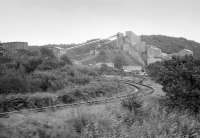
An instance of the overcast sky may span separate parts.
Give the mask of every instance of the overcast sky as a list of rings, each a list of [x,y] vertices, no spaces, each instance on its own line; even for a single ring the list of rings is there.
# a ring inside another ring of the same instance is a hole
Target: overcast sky
[[[123,32],[127,30],[131,30],[139,35],[144,34],[160,34],[181,37],[185,37],[200,42],[200,0],[0,0],[0,41],[4,42],[9,41],[26,41],[33,45],[35,44],[64,43],[76,43],[88,40],[94,38],[104,38],[119,32]]]

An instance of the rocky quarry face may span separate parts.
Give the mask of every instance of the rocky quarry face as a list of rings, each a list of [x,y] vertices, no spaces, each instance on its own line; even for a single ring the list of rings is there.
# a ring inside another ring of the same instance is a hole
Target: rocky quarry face
[[[117,47],[122,50],[126,52],[134,58],[142,66],[143,66],[159,61],[171,59],[172,56],[178,56],[193,55],[193,53],[191,50],[185,49],[177,53],[171,54],[167,54],[162,52],[161,49],[160,49],[155,46],[145,44],[145,42],[141,41],[141,38],[131,31],[127,31],[125,34],[125,35],[122,33],[118,33],[117,36]]]
[[[103,63],[105,64],[113,62],[113,60],[117,54],[118,54],[125,58],[126,62],[127,62],[127,66],[138,66],[143,67],[150,64],[158,61],[167,60],[171,59],[172,56],[178,56],[193,55],[193,53],[191,50],[185,49],[182,50],[177,53],[169,54],[165,53],[159,48],[153,45],[149,45],[142,41],[141,37],[137,35],[131,31],[127,31],[124,33],[116,33],[118,34],[111,37],[116,39],[112,40],[108,39],[95,39],[88,42],[92,42],[88,44],[80,44],[74,47],[69,48],[65,49],[64,53],[68,53],[69,57],[75,60],[79,60],[81,64],[90,65],[98,65],[98,63]],[[104,52],[105,54],[103,55],[100,53]]]

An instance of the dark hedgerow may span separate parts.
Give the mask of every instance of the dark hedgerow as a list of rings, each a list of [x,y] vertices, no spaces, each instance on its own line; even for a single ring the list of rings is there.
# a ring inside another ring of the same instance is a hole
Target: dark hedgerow
[[[188,56],[184,57],[175,57],[171,60],[156,63],[149,65],[147,69],[149,74],[154,80],[163,85],[163,89],[166,94],[167,100],[166,105],[171,108],[173,109],[175,108],[183,110],[188,110],[192,113],[196,113],[195,114],[200,112],[200,61],[199,59],[195,59],[191,56]]]
[[[9,71],[5,71],[7,72],[3,74],[0,78],[0,94],[18,93],[25,93],[29,91],[29,84],[27,80],[26,76],[25,76],[19,72],[12,70],[7,70]]]

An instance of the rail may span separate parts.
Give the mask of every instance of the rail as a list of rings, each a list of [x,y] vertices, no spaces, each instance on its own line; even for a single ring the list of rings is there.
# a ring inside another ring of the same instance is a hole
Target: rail
[[[8,116],[15,113],[30,112],[40,112],[49,109],[55,110],[59,108],[70,108],[77,107],[83,105],[90,105],[106,103],[110,103],[116,100],[122,100],[126,99],[131,96],[136,95],[140,93],[144,94],[142,95],[144,96],[152,94],[154,91],[155,90],[151,87],[147,85],[141,83],[141,81],[137,82],[135,82],[131,80],[126,80],[128,81],[122,81],[123,83],[132,87],[136,88],[137,92],[135,92],[135,91],[129,94],[116,96],[108,98],[98,100],[94,100],[83,102],[78,102],[70,104],[61,104],[57,105],[49,106],[38,108],[25,109],[14,111],[4,112],[0,113],[0,117],[10,117]],[[147,88],[151,91],[148,91],[148,93],[145,93],[140,86],[142,86]],[[133,91],[132,89],[131,91]]]
[[[101,38],[100,40],[96,40],[91,42],[87,42],[76,45],[76,46],[65,49],[65,51],[66,51],[76,48],[87,45],[96,43],[101,42]],[[114,36],[109,36],[109,37],[102,39],[104,40],[108,40],[112,38],[114,38],[118,35],[112,35]],[[109,41],[107,42],[106,42],[103,44],[100,45],[103,46],[112,42],[113,41]]]

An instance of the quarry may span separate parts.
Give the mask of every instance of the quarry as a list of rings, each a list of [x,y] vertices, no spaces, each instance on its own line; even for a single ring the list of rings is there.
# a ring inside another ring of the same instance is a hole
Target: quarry
[[[142,70],[142,68],[148,65],[156,62],[165,60],[169,60],[174,56],[185,57],[183,56],[189,55],[193,55],[193,51],[186,49],[184,49],[176,53],[169,54],[165,53],[159,48],[153,45],[149,45],[142,41],[140,36],[136,35],[134,32],[130,31],[126,31],[125,33],[117,33],[114,40],[111,40],[107,42],[106,46],[102,43],[100,39],[97,39],[97,40],[94,47],[89,50],[87,58],[83,59],[82,62],[83,63],[99,67],[101,64],[105,64],[111,67],[115,66],[112,63],[114,58],[110,55],[116,55],[120,54],[126,58],[127,60],[127,57],[131,59],[134,62],[130,63],[129,63],[125,66],[123,68],[128,71],[137,71],[138,69]],[[105,52],[104,58],[107,57],[109,59],[102,60],[97,60],[97,58],[99,59],[100,54],[101,50]],[[68,53],[68,51],[65,52]],[[74,50],[76,49],[75,47]]]
[[[106,64],[107,66],[114,67],[113,60],[116,55],[120,55],[126,59],[127,63],[123,68],[128,71],[132,71],[140,69],[148,65],[159,61],[168,60],[172,58],[173,56],[177,56],[182,57],[186,55],[193,55],[193,51],[187,49],[183,49],[178,52],[167,54],[169,53],[163,53],[161,49],[153,45],[146,44],[146,42],[142,41],[141,36],[137,35],[132,31],[127,31],[123,33],[120,32],[110,37],[102,39],[94,39],[86,41],[86,43],[77,44],[69,48],[67,47],[59,47],[58,45],[47,47],[52,50],[57,57],[59,57],[65,54],[69,56],[73,61],[75,63],[86,65],[99,67],[103,64]],[[27,42],[7,42],[2,44],[1,48],[5,49],[11,53],[19,49],[33,49],[33,46],[29,46]]]

